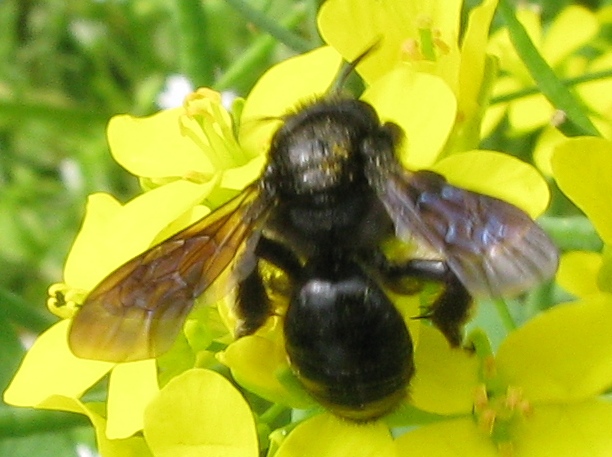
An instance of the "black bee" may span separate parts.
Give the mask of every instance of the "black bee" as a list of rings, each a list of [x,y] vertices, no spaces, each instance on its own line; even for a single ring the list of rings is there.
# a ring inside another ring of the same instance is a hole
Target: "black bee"
[[[547,236],[523,211],[503,201],[452,186],[442,176],[430,171],[409,172],[401,166],[395,152],[403,134],[393,123],[382,124],[372,106],[356,99],[326,97],[286,116],[272,139],[268,159],[260,178],[246,187],[244,191],[208,216],[133,259],[106,277],[88,296],[73,321],[69,337],[71,350],[80,357],[122,362],[159,356],[171,347],[195,301],[227,269],[233,267],[236,290],[237,337],[256,332],[273,313],[266,283],[258,264],[265,262],[284,272],[291,282],[284,324],[286,350],[293,370],[307,392],[335,414],[357,421],[372,420],[394,409],[404,397],[413,372],[413,346],[403,317],[389,297],[388,290],[401,290],[404,279],[436,281],[444,286],[427,315],[453,345],[461,344],[461,331],[473,296],[496,297],[518,293],[551,276],[556,269],[559,254]],[[389,259],[382,249],[383,243],[392,240],[416,241],[435,254],[429,258]]]

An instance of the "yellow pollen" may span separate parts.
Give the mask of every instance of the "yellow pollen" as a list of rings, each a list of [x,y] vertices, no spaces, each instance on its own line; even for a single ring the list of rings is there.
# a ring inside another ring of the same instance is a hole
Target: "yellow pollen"
[[[480,384],[476,389],[474,396],[474,407],[476,414],[484,410],[487,406],[489,401],[488,396],[486,389],[486,385]]]
[[[483,360],[483,367],[482,367],[484,377],[490,379],[496,377],[497,373],[497,370],[494,357],[490,356]]]
[[[512,442],[514,426],[531,414],[531,404],[524,398],[522,388],[513,386],[501,387],[495,388],[482,384],[474,393],[474,411],[478,428],[484,433],[497,445],[500,455],[509,457],[513,455],[514,449]]]
[[[512,457],[514,454],[514,447],[512,442],[504,442],[498,443],[498,452],[500,457]]]
[[[48,290],[49,296],[47,300],[47,307],[52,313],[61,318],[68,318],[72,317],[82,303],[86,295],[86,291],[69,287],[66,283],[57,283],[50,286]]]
[[[400,48],[401,60],[412,61],[419,61],[424,60],[424,56],[421,52],[419,44],[417,40],[413,38],[409,38],[403,42]]]
[[[493,434],[495,423],[497,418],[497,414],[494,409],[488,408],[481,413],[478,418],[478,425],[481,430],[489,435]]]
[[[450,52],[450,48],[442,39],[434,38],[434,40],[433,41],[436,47],[440,52],[440,53],[444,55],[449,53]]]
[[[200,116],[204,116],[209,120],[214,120],[214,117],[212,113],[212,106],[219,105],[221,104],[221,94],[208,88],[201,88],[196,91],[189,94],[186,98],[183,106],[185,110],[185,114],[190,117]]]
[[[199,184],[203,184],[210,181],[214,176],[214,174],[208,173],[204,173],[192,170],[190,170],[184,174],[182,178],[188,181]]]

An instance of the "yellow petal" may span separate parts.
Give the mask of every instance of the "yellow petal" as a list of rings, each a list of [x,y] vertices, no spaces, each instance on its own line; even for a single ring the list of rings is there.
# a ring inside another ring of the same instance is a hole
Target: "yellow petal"
[[[445,143],[455,120],[456,108],[456,100],[454,95],[447,85],[440,78],[426,74],[417,73],[405,66],[397,69],[379,79],[364,92],[362,99],[373,105],[383,122],[391,121],[399,125],[405,133],[405,139],[401,147],[400,155],[404,164],[410,169],[419,169],[432,165]]]
[[[554,175],[560,188],[589,218],[604,241],[608,243],[612,243],[612,190],[612,142],[598,138],[584,137],[569,139],[558,146],[555,150],[552,161]]]
[[[251,91],[245,102],[241,117],[241,124],[239,136],[241,146],[255,156],[266,153],[273,133],[278,127],[278,123],[270,120],[279,119],[288,112],[296,110],[299,106],[312,101],[321,96],[329,89],[340,69],[342,61],[340,55],[331,47],[322,47],[309,52],[287,60],[270,68],[258,81]]]
[[[585,298],[579,302],[557,306],[537,316],[522,327],[512,333],[502,342],[497,355],[497,365],[500,375],[509,385],[521,386],[525,398],[534,403],[551,402],[567,402],[585,399],[599,394],[612,385],[612,295],[602,294]]]
[[[473,191],[496,197],[508,202],[524,210],[533,218],[537,217],[542,214],[548,205],[550,194],[546,182],[534,167],[514,157],[499,152],[479,150],[456,154],[448,157],[435,164],[432,169],[444,175],[451,184]]]
[[[74,241],[64,267],[64,279],[73,287],[87,289],[83,287],[88,285],[90,281],[85,277],[89,274],[85,273],[83,280],[80,277],[80,271],[82,267],[100,255],[97,248],[100,238],[106,235],[104,228],[107,224],[121,209],[121,205],[114,197],[109,194],[103,193],[95,193],[88,196],[84,219],[80,230]]]
[[[184,113],[184,107],[159,112],[146,118],[138,118],[127,115],[114,116],[109,123],[107,132],[108,140],[112,154],[115,160],[130,172],[138,176],[153,178],[170,177],[184,177],[194,172],[210,176],[215,170],[199,145],[193,140],[188,131],[182,131],[180,124],[180,118]]]
[[[396,439],[396,445],[400,455],[409,455],[433,457],[499,457],[496,447],[487,435],[477,428],[473,418],[467,417],[427,425],[408,432]]]
[[[144,433],[146,441],[156,457],[194,457],[198,456],[217,457],[255,457],[259,456],[255,424],[251,410],[239,391],[235,389],[229,381],[217,373],[202,369],[191,369],[172,379],[149,405],[145,412],[145,422]]]
[[[249,184],[255,181],[260,176],[266,160],[267,159],[266,155],[260,155],[243,166],[229,169],[224,172],[221,181],[220,186],[225,189],[242,190]]]
[[[200,184],[179,180],[170,183],[150,191],[135,198],[122,207],[109,201],[109,195],[95,194],[89,197],[85,220],[82,229],[76,238],[65,265],[65,281],[72,287],[89,291],[105,276],[123,263],[148,248],[159,232],[205,197],[212,188],[212,184]]]
[[[593,252],[579,251],[573,251],[564,254],[561,256],[559,268],[556,277],[557,283],[567,291],[572,294],[578,297],[582,297],[599,292],[597,281],[597,275],[601,267],[603,262],[601,254]]]
[[[503,118],[506,113],[509,103],[507,102],[499,102],[494,104],[490,104],[486,109],[481,126],[481,137],[486,138],[496,128]],[[491,97],[492,98],[509,94],[521,89],[520,83],[512,77],[506,76],[501,76],[494,82]]]
[[[510,39],[507,28],[500,28],[490,37],[488,48],[488,52],[498,57],[501,69],[505,70],[524,85],[528,85],[532,84],[532,79],[517,53]],[[518,19],[524,27],[529,37],[537,48],[539,48],[542,40],[542,30],[539,10],[527,4],[519,4],[516,13]]]
[[[401,16],[394,16],[389,9],[389,5],[377,5],[370,1],[333,0],[324,2],[319,10],[318,17],[318,26],[324,40],[338,50],[347,61],[352,60],[375,43],[381,41],[373,52],[359,66],[359,71],[366,81],[371,82],[392,69],[399,61],[400,42],[412,31],[412,37],[417,36],[412,19],[407,21],[401,21]],[[403,22],[404,29],[395,25],[394,21]],[[340,20],[343,26],[339,27]],[[359,29],[359,33],[353,32]]]
[[[280,457],[388,457],[393,457],[397,455],[393,447],[393,442],[388,429],[382,422],[376,422],[369,424],[355,424],[335,417],[329,414],[323,414],[307,420],[295,428],[283,442],[275,456]]]
[[[113,367],[112,363],[81,359],[73,355],[68,346],[67,339],[67,333],[70,321],[63,320],[50,328],[39,336],[26,355],[18,371],[4,394],[4,399],[7,403],[17,406],[26,406],[59,409],[63,409],[62,405],[57,403],[57,399],[52,397],[68,397],[77,399]]]
[[[357,2],[349,0],[331,0],[325,2],[319,10],[318,25],[324,40],[338,50],[346,60],[350,61],[377,42],[376,48],[358,67],[359,72],[367,82],[371,83],[396,67],[399,62],[412,60],[408,43],[416,43],[419,48],[420,31],[429,30],[440,44],[439,57],[457,46],[461,0],[448,0],[443,2],[388,0],[379,1],[373,0],[364,0]]]
[[[550,122],[555,111],[553,107],[543,95],[539,94],[533,94],[513,101],[509,104],[508,113],[508,118],[512,128],[512,133],[519,135],[545,125]]]
[[[265,338],[255,335],[242,337],[229,345],[227,349],[218,356],[221,362],[230,367],[233,377],[244,387],[268,400],[297,408],[305,408],[313,403],[305,401],[303,396],[292,394],[279,380],[277,376],[282,371],[286,371],[290,369],[288,365],[284,347]]]
[[[521,4],[517,10],[517,16],[520,22],[521,22],[530,38],[538,49],[541,47],[542,39],[541,9],[528,4]]]
[[[479,361],[474,355],[457,348],[450,348],[444,336],[437,330],[430,326],[422,325],[420,331],[419,342],[415,351],[415,374],[409,388],[411,403],[418,408],[429,412],[446,415],[459,414],[468,414],[472,411],[474,396],[474,390],[479,383]]]
[[[533,154],[534,163],[543,174],[548,177],[551,177],[553,173],[551,162],[555,147],[568,139],[559,130],[549,125],[543,129],[542,133],[538,137]]]
[[[101,456],[108,457],[153,457],[144,439],[141,435],[123,439],[109,439],[106,435],[107,421],[101,414],[103,408],[99,408],[97,404],[81,405],[80,412],[87,415],[91,421],[95,429],[98,451]]]
[[[551,66],[554,67],[561,63],[562,60],[590,43],[597,33],[599,28],[595,14],[584,7],[576,5],[569,5],[558,14],[548,29],[541,47],[541,52]]]
[[[158,392],[156,360],[144,360],[142,361],[120,364],[115,367],[110,376],[109,389],[107,405],[107,414],[108,418],[106,434],[109,439],[127,438],[143,428],[144,409]]]
[[[481,95],[481,87],[485,68],[486,46],[489,29],[493,15],[497,6],[498,0],[485,0],[481,4],[470,11],[469,19],[461,49],[461,62],[459,72],[459,108],[465,116],[472,116],[477,108],[477,103]]]
[[[597,274],[597,285],[600,291],[608,293],[612,293],[612,245],[605,245],[603,250],[602,257],[602,262],[601,267]]]
[[[522,422],[518,423],[514,433],[513,457],[570,457],[583,456],[604,457],[612,455],[612,434],[609,429],[612,422],[612,403],[604,400],[593,400],[585,402],[556,405],[545,405],[534,407],[533,413]]]
[[[598,113],[605,119],[609,126],[609,114],[612,108],[612,80],[609,78],[601,78],[578,85],[576,89],[580,96],[590,108]],[[586,72],[596,72],[608,70],[612,67],[612,52],[609,51],[590,62]]]

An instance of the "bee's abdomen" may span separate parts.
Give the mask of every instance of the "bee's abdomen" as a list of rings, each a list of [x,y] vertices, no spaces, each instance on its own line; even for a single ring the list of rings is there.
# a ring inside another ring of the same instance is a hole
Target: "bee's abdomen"
[[[286,349],[295,372],[306,389],[314,398],[336,414],[353,420],[362,421],[372,420],[393,410],[405,396],[407,385],[413,372],[412,349],[411,339],[402,316],[381,289],[354,263],[332,260],[313,267],[324,271],[304,275],[307,279],[297,287],[288,309],[285,322]]]

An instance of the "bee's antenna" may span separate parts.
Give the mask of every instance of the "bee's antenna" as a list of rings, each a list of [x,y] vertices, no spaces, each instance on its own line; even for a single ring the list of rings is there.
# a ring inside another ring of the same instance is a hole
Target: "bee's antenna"
[[[337,76],[328,91],[328,95],[338,95],[344,87],[348,79],[354,71],[358,64],[360,63],[376,49],[380,44],[381,40],[379,37],[375,42],[353,60],[350,62],[343,62],[342,66]]]

